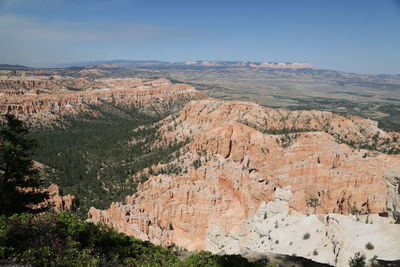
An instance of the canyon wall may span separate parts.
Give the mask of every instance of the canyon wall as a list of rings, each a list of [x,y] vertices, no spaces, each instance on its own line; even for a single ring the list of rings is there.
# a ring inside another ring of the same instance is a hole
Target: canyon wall
[[[127,197],[125,203],[113,203],[108,210],[89,209],[89,221],[107,224],[122,232],[165,246],[174,245],[191,250],[205,249],[217,253],[239,253],[245,255],[268,252],[302,256],[316,261],[339,266],[347,266],[347,260],[360,250],[370,259],[376,255],[379,259],[393,260],[400,259],[400,225],[393,224],[399,211],[399,177],[400,155],[389,155],[373,150],[359,149],[344,143],[377,143],[389,150],[399,148],[399,143],[394,134],[379,130],[375,122],[357,117],[345,117],[327,112],[276,110],[245,102],[228,102],[213,100],[202,100],[188,103],[178,117],[169,117],[160,123],[160,133],[166,143],[187,139],[191,140],[171,162],[158,166],[153,166],[149,179],[138,187],[137,193]],[[177,173],[158,173],[156,171],[169,166],[179,166],[183,169]],[[370,241],[376,248],[371,251],[365,247]]]
[[[42,123],[47,121],[51,123],[55,121],[60,120],[62,115],[69,114],[76,114],[82,112],[94,112],[90,106],[108,103],[129,106],[153,105],[154,109],[160,109],[161,113],[164,106],[170,106],[180,103],[184,103],[192,99],[204,98],[205,96],[190,85],[182,84],[172,84],[169,80],[163,79],[147,80],[143,80],[135,78],[122,78],[118,79],[106,78],[91,80],[81,78],[77,79],[71,78],[70,79],[60,78],[50,79],[46,78],[28,78],[24,79],[18,79],[0,80],[0,114],[12,113],[29,122],[36,121]]]

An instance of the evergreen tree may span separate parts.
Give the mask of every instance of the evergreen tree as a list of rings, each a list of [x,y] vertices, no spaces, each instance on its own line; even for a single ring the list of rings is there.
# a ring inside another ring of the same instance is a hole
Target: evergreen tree
[[[14,115],[7,114],[5,117],[5,122],[0,129],[0,214],[11,215],[15,213],[28,212],[39,212],[43,210],[32,206],[43,202],[47,197],[47,193],[37,192],[33,189],[38,189],[40,184],[38,177],[38,171],[33,168],[33,162],[30,158],[33,150],[36,146],[36,142],[28,137],[28,131],[21,120],[17,119]]]
[[[359,252],[357,252],[352,259],[351,257],[349,261],[349,266],[352,267],[365,267],[366,265],[366,261],[365,263],[366,257]]]

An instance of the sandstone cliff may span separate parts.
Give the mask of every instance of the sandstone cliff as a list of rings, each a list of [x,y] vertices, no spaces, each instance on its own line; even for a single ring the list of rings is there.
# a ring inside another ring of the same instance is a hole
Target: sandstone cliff
[[[76,203],[75,198],[72,194],[62,195],[58,185],[54,184],[51,184],[46,191],[50,197],[45,201],[45,205],[50,207],[56,212],[62,212],[71,211],[75,209],[76,207]]]
[[[23,79],[14,79],[0,80],[0,114],[13,113],[29,122],[37,122],[44,125],[45,122],[52,123],[55,121],[60,120],[62,115],[69,114],[76,114],[80,112],[94,112],[90,107],[94,105],[100,105],[104,103],[109,103],[128,106],[132,107],[146,105],[152,106],[152,109],[161,112],[166,108],[175,104],[184,103],[191,99],[205,98],[203,94],[195,90],[192,86],[183,84],[173,84],[168,80],[164,79],[146,80],[134,78],[121,78],[117,79],[107,78],[95,79],[55,77],[51,78],[38,76],[40,77],[27,77]]]
[[[39,204],[31,205],[31,208],[36,209],[40,209],[44,208],[49,209],[55,212],[64,212],[73,211],[76,207],[76,203],[75,196],[70,194],[62,195],[61,191],[57,184],[51,184],[47,189],[31,188],[18,188],[23,192],[38,192],[36,193],[42,192],[47,194],[48,198]]]
[[[89,220],[98,223],[105,223],[120,231],[154,243],[166,246],[173,244],[192,250],[206,249],[218,253],[239,253],[244,254],[272,252],[306,257],[317,261],[345,267],[348,259],[358,251],[365,253],[369,259],[375,256],[389,260],[400,259],[400,227],[393,223],[399,211],[399,177],[400,155],[388,155],[375,150],[397,151],[399,143],[395,133],[388,133],[377,128],[376,122],[356,117],[345,117],[327,112],[313,111],[293,111],[269,109],[251,103],[205,100],[188,103],[177,117],[169,117],[161,122],[160,133],[166,143],[191,139],[171,163],[152,167],[150,178],[138,188],[137,193],[126,198],[126,203],[113,203],[108,210],[89,209]],[[160,172],[161,169],[172,169],[179,165],[182,170],[176,173]],[[359,144],[369,144],[373,150],[355,148]],[[377,249],[370,251],[364,246],[371,241]]]

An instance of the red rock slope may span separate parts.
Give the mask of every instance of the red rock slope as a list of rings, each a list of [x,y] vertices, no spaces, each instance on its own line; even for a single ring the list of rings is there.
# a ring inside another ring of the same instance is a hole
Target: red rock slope
[[[14,113],[21,117],[30,121],[51,122],[59,119],[62,114],[71,114],[88,111],[91,111],[90,105],[100,105],[104,103],[109,103],[127,105],[144,105],[149,104],[160,105],[168,105],[185,102],[191,99],[195,99],[204,98],[204,95],[189,85],[183,84],[173,84],[168,80],[164,79],[146,80],[134,78],[121,78],[117,79],[109,78],[96,79],[72,78],[68,78],[29,77],[25,78],[0,80],[0,113]]]
[[[153,175],[139,187],[138,192],[126,198],[126,204],[113,203],[109,209],[104,211],[91,208],[89,212],[90,221],[111,225],[117,230],[157,244],[167,245],[174,244],[191,250],[206,249],[221,253],[228,244],[216,245],[216,236],[226,236],[238,241],[246,226],[257,215],[264,204],[269,207],[261,217],[277,213],[282,214],[287,210],[287,216],[300,216],[307,213],[326,214],[358,214],[361,221],[368,217],[369,222],[391,223],[400,212],[398,193],[400,174],[395,166],[400,166],[400,155],[389,155],[378,152],[355,148],[343,143],[366,144],[385,150],[394,151],[400,147],[395,133],[387,133],[377,128],[376,122],[356,117],[344,117],[327,112],[313,111],[293,111],[269,109],[251,103],[204,100],[188,103],[178,117],[170,117],[164,120],[160,132],[167,143],[188,138],[192,141],[183,148],[175,160],[163,166],[154,166],[153,172],[163,168],[179,166],[183,169],[181,173]],[[229,249],[230,253],[242,253],[242,247]],[[320,262],[332,262],[334,257],[327,257]],[[271,251],[271,247],[262,246],[261,251]],[[275,132],[296,132],[284,134],[269,134]],[[315,198],[317,205],[309,204]],[[292,254],[291,249],[281,252]],[[392,172],[396,173],[390,178],[386,177]],[[330,248],[329,253],[334,255],[334,250]],[[302,255],[311,258],[316,256]]]

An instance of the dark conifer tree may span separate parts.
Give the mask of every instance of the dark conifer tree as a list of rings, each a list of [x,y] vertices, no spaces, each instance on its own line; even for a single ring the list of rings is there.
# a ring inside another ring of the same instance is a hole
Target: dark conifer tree
[[[33,190],[39,188],[40,184],[38,172],[33,166],[33,162],[31,158],[32,153],[36,146],[36,142],[28,137],[28,131],[23,122],[13,115],[7,114],[5,117],[5,123],[0,126],[0,214],[9,215],[24,212],[39,212],[44,210],[33,206],[42,202],[47,198],[47,194]]]

